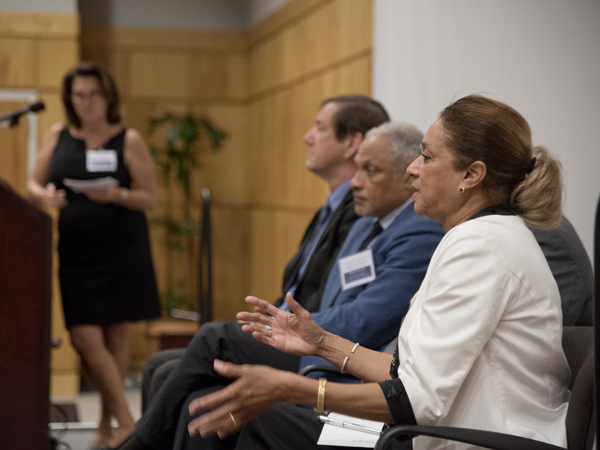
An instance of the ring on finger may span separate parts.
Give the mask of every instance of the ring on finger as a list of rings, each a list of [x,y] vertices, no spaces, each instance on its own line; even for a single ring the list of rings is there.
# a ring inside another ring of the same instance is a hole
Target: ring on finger
[[[234,429],[237,429],[238,427],[238,425],[232,413],[230,411],[229,415],[233,423],[234,427]]]

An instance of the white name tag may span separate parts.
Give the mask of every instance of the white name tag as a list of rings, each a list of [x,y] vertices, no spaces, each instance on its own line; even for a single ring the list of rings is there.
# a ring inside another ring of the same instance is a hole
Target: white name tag
[[[374,280],[376,276],[372,253],[371,249],[369,249],[344,258],[339,260],[339,266],[342,290],[346,290],[360,285],[368,283]]]
[[[86,150],[86,170],[89,172],[116,172],[117,168],[117,154],[116,150]]]

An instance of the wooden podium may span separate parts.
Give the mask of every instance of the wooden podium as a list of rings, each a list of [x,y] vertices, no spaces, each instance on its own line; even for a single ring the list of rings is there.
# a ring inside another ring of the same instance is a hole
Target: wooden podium
[[[50,216],[32,205],[14,192],[0,179],[0,448],[8,450],[38,450],[51,448],[48,433],[50,354],[52,235],[52,220]]]

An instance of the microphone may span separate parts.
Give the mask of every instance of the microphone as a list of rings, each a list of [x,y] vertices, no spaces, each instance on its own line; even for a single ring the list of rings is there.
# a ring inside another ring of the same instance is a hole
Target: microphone
[[[29,112],[38,112],[45,109],[45,104],[41,101],[31,104],[24,108],[0,116],[0,128],[6,128],[11,127],[17,125],[21,115],[25,114]]]

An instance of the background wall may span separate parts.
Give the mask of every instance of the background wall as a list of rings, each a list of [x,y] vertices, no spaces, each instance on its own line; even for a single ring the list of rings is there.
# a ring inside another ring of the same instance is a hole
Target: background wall
[[[280,293],[284,265],[295,252],[306,224],[328,194],[326,185],[304,169],[306,150],[301,137],[312,126],[322,98],[345,93],[370,93],[372,0],[353,0],[351,8],[345,0],[178,1],[174,18],[161,9],[164,2],[127,0],[101,2],[79,1],[84,25],[79,29],[79,15],[71,1],[62,3],[60,14],[33,14],[29,11],[47,12],[46,2],[27,0],[23,3],[3,3],[0,9],[0,56],[4,64],[0,74],[0,88],[25,88],[37,91],[47,110],[39,115],[40,138],[52,123],[64,120],[60,98],[60,84],[63,74],[80,59],[92,59],[106,65],[114,75],[122,93],[124,124],[147,133],[149,116],[169,110],[178,111],[190,110],[206,115],[231,134],[222,151],[206,156],[202,162],[206,170],[197,172],[194,188],[195,202],[199,204],[201,187],[210,186],[214,199],[213,222],[214,236],[215,320],[233,319],[236,312],[245,307],[244,296],[250,293],[274,300]],[[53,336],[63,337],[63,346],[52,353],[52,395],[74,394],[79,388],[79,364],[64,329],[57,280],[54,284]],[[24,195],[27,175],[25,125],[5,133],[1,176]],[[143,336],[145,323],[136,324],[132,334],[133,365],[140,368],[147,354]],[[165,267],[160,233],[153,228],[152,243],[157,273]],[[28,13],[5,13],[3,8],[17,6]],[[186,261],[178,261],[176,271],[186,272]],[[3,110],[8,111],[24,104],[4,104]],[[276,10],[269,18],[248,29]]]
[[[509,0],[501,2],[470,0],[421,2],[417,0],[376,0],[374,26],[374,95],[389,108],[394,119],[412,121],[425,131],[443,108],[455,99],[471,93],[483,93],[513,106],[527,119],[532,129],[534,143],[546,145],[563,163],[566,197],[564,211],[577,230],[589,254],[593,256],[593,225],[600,187],[600,178],[597,173],[600,166],[600,122],[598,112],[600,101],[600,26],[600,2],[593,0],[531,0],[527,1]]]
[[[249,64],[249,94],[248,101],[249,133],[248,199],[249,205],[249,283],[246,292],[267,299],[276,299],[281,293],[281,281],[285,265],[297,249],[301,235],[315,211],[323,202],[328,192],[326,184],[305,169],[306,147],[301,137],[313,124],[322,99],[345,93],[358,93],[370,95],[371,77],[371,36],[372,0],[353,0],[351,8],[345,0],[306,1],[293,1],[285,5],[274,15],[250,31],[248,52]]]
[[[60,99],[60,87],[63,74],[79,60],[79,17],[72,11],[68,14],[50,14],[8,13],[0,11],[0,88],[14,92],[23,90],[36,92],[46,105],[46,110],[38,114],[38,142],[51,124],[64,120]],[[64,344],[58,349],[52,350],[52,391],[59,393],[70,393],[79,383],[79,361],[69,344],[64,324],[58,284],[54,282],[53,287],[52,316],[52,336],[63,339]],[[22,195],[26,194],[27,166],[27,129],[28,121],[22,117],[19,126],[11,129],[0,130],[0,177],[9,183],[15,191]],[[7,112],[25,106],[25,102],[8,102],[0,101],[0,111]],[[20,308],[18,299],[3,299],[0,294],[1,301],[14,301],[14,308]],[[53,267],[56,274],[58,265],[55,257]],[[48,211],[52,216],[57,217],[56,211]],[[23,2],[22,6],[32,6],[31,3]],[[2,320],[11,320],[8,316]]]
[[[86,25],[86,13],[82,3],[82,58],[94,60],[106,65],[115,76],[122,95],[124,123],[147,133],[149,116],[158,112],[191,110],[205,115],[230,133],[224,149],[203,159],[204,169],[195,173],[194,202],[199,205],[201,188],[208,185],[213,197],[215,320],[234,319],[237,311],[246,307],[243,298],[251,293],[272,300],[280,295],[283,268],[297,249],[301,236],[311,217],[327,196],[327,185],[304,169],[306,149],[302,136],[312,126],[322,98],[345,93],[370,93],[371,79],[372,0],[353,0],[351,9],[345,0],[294,0],[284,4],[269,18],[247,31],[202,31]],[[144,334],[146,323],[138,323],[132,334],[133,365],[140,368],[147,356]],[[164,256],[160,230],[152,229],[152,241],[155,265],[159,276],[159,289],[164,283]],[[186,258],[181,258],[175,266],[180,274],[187,270]]]

